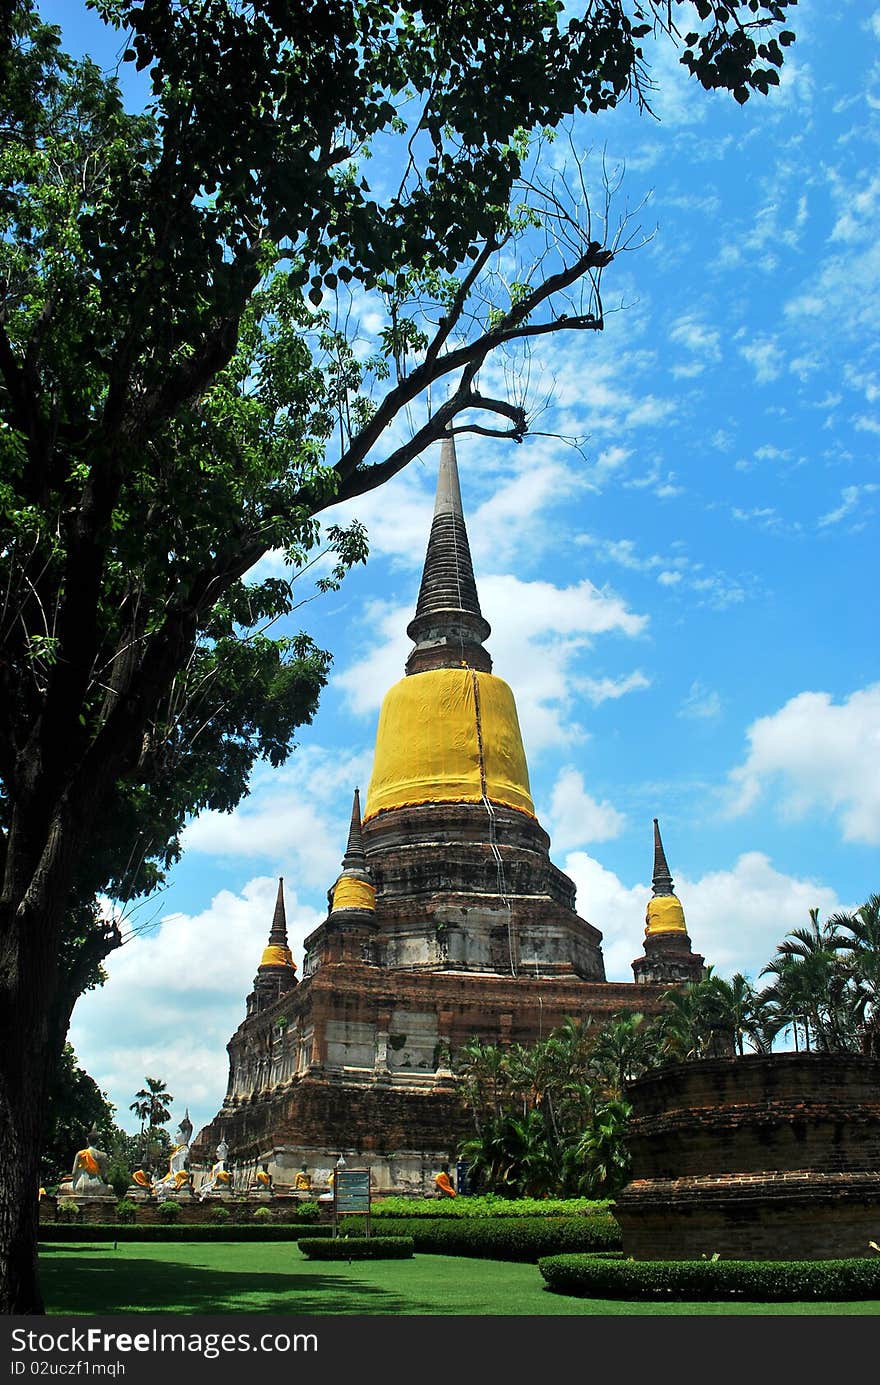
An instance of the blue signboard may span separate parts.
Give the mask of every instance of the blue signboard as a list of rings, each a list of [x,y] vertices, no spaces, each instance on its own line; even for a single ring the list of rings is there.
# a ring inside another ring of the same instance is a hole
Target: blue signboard
[[[366,1216],[366,1235],[370,1234],[371,1188],[370,1170],[336,1168],[334,1180],[334,1224],[338,1217],[348,1215],[359,1215]]]

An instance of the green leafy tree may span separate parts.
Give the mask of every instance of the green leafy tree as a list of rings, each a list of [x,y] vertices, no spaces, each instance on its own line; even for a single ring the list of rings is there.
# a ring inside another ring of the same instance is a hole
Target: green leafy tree
[[[35,1192],[48,1082],[77,992],[121,938],[119,925],[94,909],[95,894],[110,887],[123,900],[141,893],[173,854],[182,813],[237,802],[254,758],[284,759],[293,730],[310,719],[327,664],[305,635],[260,646],[269,625],[298,604],[289,583],[246,580],[255,562],[277,548],[302,572],[319,551],[318,516],[331,505],[378,487],[452,427],[521,439],[529,423],[522,404],[483,395],[477,377],[490,354],[559,330],[602,330],[601,276],[621,245],[597,243],[559,184],[533,175],[541,153],[530,134],[647,93],[651,42],[682,42],[681,61],[706,88],[727,88],[739,102],[775,83],[786,45],[785,6],[766,0],[697,1],[694,33],[676,31],[677,0],[613,0],[568,11],[551,2],[384,5],[381,1],[93,0],[150,87],[147,109],[127,114],[117,86],[88,61],[71,62],[31,0],[9,0],[0,18],[0,462],[3,532],[0,544],[0,755],[3,879],[0,912],[0,1309],[39,1312]],[[393,423],[439,381],[450,385],[445,402],[402,440],[387,441]],[[544,236],[537,271],[511,287],[498,268],[530,234]],[[326,531],[335,556],[326,584],[365,555],[362,532]],[[345,329],[366,299],[385,316],[366,356]],[[381,197],[365,176],[371,152],[384,158]],[[218,762],[199,752],[217,735]],[[225,687],[240,710],[225,719]],[[270,703],[250,721],[247,705]]]
[[[615,1098],[598,1103],[574,1152],[578,1181],[577,1190],[596,1198],[613,1198],[628,1180],[631,1166],[631,1159],[627,1146],[626,1139],[632,1108],[625,1099]]]
[[[853,1016],[855,1020],[861,1050],[868,1055],[880,1057],[880,894],[875,893],[861,906],[852,913],[840,912],[830,915],[828,926],[834,929],[837,948],[845,964],[852,987]]]
[[[647,1019],[643,1014],[636,1012],[615,1017],[601,1028],[595,1039],[590,1056],[590,1067],[596,1078],[598,1086],[608,1100],[622,1100],[627,1082],[635,1080],[651,1066],[656,1048],[656,1023]]]
[[[615,1182],[614,1166],[621,1172],[627,1167],[623,1136],[628,1106],[622,1096],[622,1084],[643,1072],[654,1054],[656,1025],[641,1015],[619,1014],[602,1024],[587,1016],[580,1020],[569,1017],[545,1038],[531,1046],[513,1045],[508,1048],[473,1041],[458,1055],[462,1096],[474,1117],[476,1134],[460,1146],[459,1154],[471,1162],[470,1176],[497,1195],[542,1197],[586,1192],[604,1197]],[[593,1142],[590,1160],[585,1160],[584,1142],[589,1134]]]
[[[110,1152],[119,1133],[114,1121],[115,1109],[90,1075],[81,1066],[71,1045],[66,1042],[50,1089],[46,1128],[40,1162],[40,1183],[45,1186],[58,1183],[70,1173],[75,1152],[85,1146],[87,1133],[94,1127],[102,1147]]]
[[[806,1050],[814,1048],[822,1052],[851,1051],[857,1046],[854,1015],[855,997],[851,986],[852,974],[843,961],[839,924],[832,918],[820,924],[818,907],[810,910],[810,927],[792,929],[778,946],[775,958],[765,966],[761,974],[777,978],[763,991],[764,1001],[775,1009],[777,1030],[792,1027],[796,1050],[800,1028]]]
[[[140,1121],[139,1151],[138,1156],[139,1160],[155,1164],[157,1153],[161,1153],[168,1142],[166,1130],[166,1141],[161,1141],[161,1130],[170,1118],[171,1108],[174,1098],[169,1092],[163,1080],[147,1076],[145,1080],[146,1085],[136,1093],[135,1099],[129,1108]]]

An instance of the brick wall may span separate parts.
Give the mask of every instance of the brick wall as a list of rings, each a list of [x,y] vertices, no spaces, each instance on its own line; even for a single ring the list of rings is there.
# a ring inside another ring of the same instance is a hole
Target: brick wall
[[[625,1253],[637,1259],[697,1258],[717,1252],[725,1258],[788,1259],[870,1255],[868,1243],[880,1233],[880,1060],[855,1055],[780,1054],[711,1060],[678,1065],[632,1083],[627,1091],[633,1106],[631,1134],[632,1180],[618,1197],[615,1214],[622,1227]]]

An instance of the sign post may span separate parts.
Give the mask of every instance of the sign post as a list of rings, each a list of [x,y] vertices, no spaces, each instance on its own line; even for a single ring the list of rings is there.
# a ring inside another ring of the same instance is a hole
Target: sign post
[[[333,1209],[333,1233],[336,1238],[339,1232],[339,1218],[350,1215],[365,1216],[365,1234],[369,1238],[371,1231],[371,1182],[369,1169],[341,1169],[337,1167],[335,1171]]]

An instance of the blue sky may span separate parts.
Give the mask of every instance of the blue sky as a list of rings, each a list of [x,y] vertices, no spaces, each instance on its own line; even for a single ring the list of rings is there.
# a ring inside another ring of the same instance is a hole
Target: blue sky
[[[756,976],[788,929],[808,922],[808,908],[853,908],[880,887],[880,677],[874,573],[880,500],[880,252],[875,231],[880,207],[880,7],[806,0],[790,16],[797,33],[777,91],[739,106],[690,82],[670,51],[657,57],[656,121],[629,106],[571,131],[596,189],[602,160],[619,182],[612,207],[640,242],[605,272],[606,332],[545,338],[531,363],[533,398],[553,397],[524,446],[462,438],[458,458],[471,545],[495,669],[516,695],[538,815],[552,837],[551,856],[578,884],[578,911],[603,932],[608,979],[628,979],[641,947],[652,860],[651,818],[657,816],[694,945],[720,973]],[[401,674],[431,515],[437,456],[429,453],[380,492],[344,509],[368,524],[372,557],[334,593],[304,605],[297,620],[336,657],[319,712],[283,769],[256,773],[250,796],[232,816],[205,815],[186,831],[186,851],[166,891],[130,916],[137,936],[108,962],[108,984],[79,1002],[70,1037],[82,1061],[131,1125],[126,1108],[146,1073],[163,1077],[198,1129],[218,1108],[226,1086],[226,1043],[240,1020],[270,922],[278,875],[284,875],[292,948],[301,966],[303,937],[319,920],[343,852],[353,786],[367,787],[380,697]],[[69,43],[110,60],[96,21],[73,0],[43,10],[63,22]],[[563,141],[549,155],[566,175]],[[561,439],[584,435],[583,456]]]

